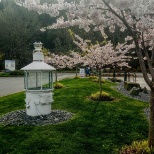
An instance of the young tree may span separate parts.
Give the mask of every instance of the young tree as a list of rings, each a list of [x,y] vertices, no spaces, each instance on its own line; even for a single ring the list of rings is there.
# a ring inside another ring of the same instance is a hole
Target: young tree
[[[100,30],[103,36],[103,37],[107,37],[104,31],[104,27],[109,27],[110,31],[113,32],[115,31],[115,25],[121,27],[121,31],[125,31],[126,28],[129,33],[129,36],[131,36],[134,44],[135,44],[136,53],[138,57],[139,61],[145,81],[151,89],[150,104],[149,132],[148,142],[150,147],[154,147],[154,76],[153,61],[154,54],[153,43],[154,39],[153,35],[154,21],[154,1],[152,0],[93,0],[80,0],[80,4],[72,3],[67,3],[62,0],[58,0],[58,4],[49,5],[45,4],[41,5],[39,0],[35,0],[32,4],[29,0],[25,3],[18,3],[20,6],[21,4],[26,8],[38,11],[40,13],[47,13],[53,16],[58,16],[60,10],[66,10],[67,20],[64,20],[64,17],[58,18],[57,23],[50,26],[47,28],[63,28],[76,25],[79,25],[80,28],[84,28],[88,32],[92,24],[95,30]],[[146,59],[148,66],[146,67],[145,63],[144,59]],[[150,78],[148,75],[148,70],[150,73]],[[148,51],[151,50],[151,53]],[[148,38],[147,40],[146,35]]]
[[[64,68],[69,68],[71,69],[75,67],[76,69],[76,77],[77,75],[78,67],[82,65],[83,61],[81,55],[79,53],[72,51],[67,55],[62,55],[50,54],[49,52],[47,56],[46,54],[45,61],[46,62],[52,65],[56,68],[56,83],[57,81],[57,69]]]
[[[78,68],[83,65],[83,59],[80,53],[72,51],[71,51],[68,56],[69,56],[69,61],[67,63],[68,66],[66,67],[71,68],[75,67],[76,69],[76,75],[75,76],[77,77]]]
[[[134,47],[131,43],[131,45],[123,44],[118,44],[115,48],[113,45],[110,41],[103,45],[98,44],[92,45],[89,40],[85,40],[85,41],[77,35],[74,35],[76,39],[77,40],[73,42],[79,47],[80,47],[83,52],[85,52],[85,54],[82,58],[83,64],[86,66],[94,67],[96,68],[98,72],[98,76],[100,87],[100,94],[102,94],[102,83],[101,78],[102,74],[101,74],[103,69],[116,65],[120,67],[127,66],[125,67],[129,67],[127,62],[125,61],[128,61],[130,57],[125,55],[128,51]]]

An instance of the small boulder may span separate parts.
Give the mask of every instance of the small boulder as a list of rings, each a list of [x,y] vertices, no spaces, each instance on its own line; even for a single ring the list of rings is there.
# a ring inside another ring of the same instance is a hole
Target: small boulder
[[[134,87],[142,89],[141,88],[139,83],[129,82],[124,82],[124,88],[129,91]]]
[[[140,88],[134,87],[129,91],[130,96],[131,95],[138,96],[140,92]]]
[[[147,88],[145,87],[142,89],[143,93],[148,94],[149,93]]]

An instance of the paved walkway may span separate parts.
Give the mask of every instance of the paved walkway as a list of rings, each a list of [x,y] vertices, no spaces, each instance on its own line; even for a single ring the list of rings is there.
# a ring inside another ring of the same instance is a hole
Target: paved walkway
[[[149,90],[150,90],[149,86],[147,85],[143,77],[142,73],[136,73],[136,83],[139,83],[142,88],[145,87]],[[131,74],[130,78],[130,82],[134,82],[133,77],[134,74],[133,73],[129,73]],[[116,78],[120,79],[124,81],[124,77],[118,77]],[[150,77],[150,74],[147,75]],[[105,76],[105,78],[106,78],[106,77]],[[127,79],[128,81],[128,78]]]
[[[139,83],[142,88],[146,87],[149,91],[150,89],[149,87],[143,78],[141,77],[137,77],[136,82],[137,83]]]
[[[24,77],[0,77],[0,97],[3,96],[19,92],[24,90]],[[70,78],[75,76],[75,73],[58,73],[58,80],[60,80],[66,78]],[[54,79],[55,82],[55,75],[53,75]]]
[[[24,77],[0,77],[0,97],[3,96],[15,93],[21,91],[25,90],[24,89]],[[149,90],[150,90],[149,86],[146,84],[143,78],[141,73],[139,74],[137,74],[136,82],[140,84],[142,86],[140,87],[145,87]],[[75,73],[58,73],[58,80],[60,80],[68,77],[71,78],[69,77],[74,77],[75,75]],[[121,77],[117,77],[123,80],[125,78]],[[133,78],[131,76],[130,80],[133,82]],[[55,75],[53,76],[55,77]],[[55,82],[55,78],[54,79]]]

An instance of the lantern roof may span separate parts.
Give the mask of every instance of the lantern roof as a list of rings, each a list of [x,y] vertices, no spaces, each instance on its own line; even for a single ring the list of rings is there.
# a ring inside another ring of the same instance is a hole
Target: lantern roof
[[[41,41],[40,43],[36,43],[35,41],[34,45],[36,53],[35,51],[33,54],[33,62],[26,66],[22,68],[21,69],[21,70],[30,71],[40,71],[38,70],[43,71],[49,71],[56,70],[55,68],[49,65],[44,62],[44,56],[42,52],[40,52],[42,45]]]
[[[21,70],[30,71],[40,71],[38,70],[43,71],[50,71],[55,70],[55,68],[47,64],[42,61],[33,61],[33,62],[26,66],[22,68],[21,69]]]

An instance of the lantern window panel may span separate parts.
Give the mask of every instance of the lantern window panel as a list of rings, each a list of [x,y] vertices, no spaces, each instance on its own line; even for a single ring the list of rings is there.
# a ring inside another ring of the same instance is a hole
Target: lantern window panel
[[[53,78],[52,71],[25,71],[25,76],[24,81],[25,89],[30,90],[52,90],[53,88]]]
[[[34,72],[29,72],[31,71],[27,72],[27,89],[30,90],[41,90],[41,72],[40,71]]]
[[[52,76],[52,72],[48,71],[44,71],[46,72],[42,72],[42,90],[45,90],[52,89],[52,85],[53,81]]]

